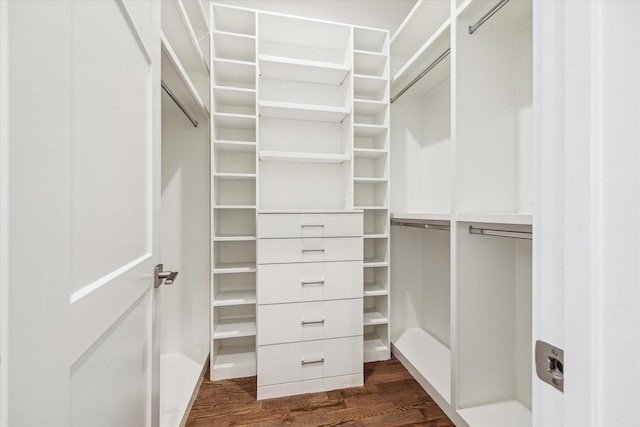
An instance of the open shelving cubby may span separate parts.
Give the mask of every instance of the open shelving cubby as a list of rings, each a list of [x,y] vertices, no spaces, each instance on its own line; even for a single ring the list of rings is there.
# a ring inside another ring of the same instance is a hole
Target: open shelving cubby
[[[257,195],[257,120],[256,13],[245,9],[214,4],[211,8],[210,50],[212,67],[210,88],[211,92],[212,150],[211,167],[212,177],[211,192],[212,267],[211,284],[211,379],[215,380],[256,375],[256,225]]]

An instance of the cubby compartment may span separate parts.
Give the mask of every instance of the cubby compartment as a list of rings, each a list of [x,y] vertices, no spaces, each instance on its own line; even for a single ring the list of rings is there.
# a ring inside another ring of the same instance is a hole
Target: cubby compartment
[[[389,295],[389,275],[388,268],[364,268],[364,296],[368,297]]]
[[[214,200],[215,206],[256,206],[256,184],[255,180],[216,179],[214,183]]]
[[[448,24],[451,6],[449,0],[429,0],[427,1],[418,1],[414,7],[407,16],[392,38],[391,43],[392,56],[391,57],[391,70],[394,75],[404,67],[421,47],[426,43],[429,43],[430,39],[440,33]]]
[[[251,273],[225,274],[215,275],[213,283],[213,306],[218,307],[247,305],[256,305],[256,272]]]
[[[347,169],[345,164],[314,163],[304,162],[303,158],[296,161],[261,161],[259,185],[260,209],[345,209],[347,190],[344,184],[344,176]]]
[[[220,32],[239,34],[247,36],[256,36],[255,25],[255,12],[245,9],[221,5],[219,4],[213,4],[212,7],[213,19],[211,23],[212,30]]]
[[[448,79],[426,94],[415,87],[405,93],[393,103],[392,118],[391,173],[394,177],[391,190],[391,205],[393,213],[409,213],[413,212],[434,213],[450,213],[452,208],[452,172],[451,109],[451,86]],[[447,67],[448,64],[442,63],[437,67]]]
[[[247,337],[220,339],[213,340],[212,351],[211,374],[211,381],[233,378],[256,376],[256,350],[255,336],[248,336]]]
[[[388,198],[387,183],[386,181],[364,182],[360,182],[356,181],[354,185],[354,203],[357,208],[363,208],[374,207],[383,208],[388,206]]]
[[[350,135],[350,128],[346,124],[325,122],[305,121],[295,121],[283,119],[267,118],[261,118],[260,125],[260,151],[276,152],[283,153],[287,152],[294,153],[307,153],[311,158],[316,154],[319,160],[323,155],[338,155],[345,156],[349,147]]]
[[[364,355],[364,363],[390,359],[389,330],[389,324],[379,324],[377,325],[364,326],[364,343],[363,347]]]
[[[214,140],[219,141],[227,141],[256,142],[256,117],[252,115],[236,115],[224,113],[213,113],[213,127],[212,131]]]
[[[368,28],[354,27],[354,50],[366,51],[370,52],[386,54],[388,50],[387,39],[388,41],[388,32],[384,30]]]
[[[256,243],[254,239],[253,241],[217,241],[213,243],[213,254],[214,274],[226,274],[251,273],[256,271]]]
[[[259,18],[259,50],[261,55],[338,64],[350,64],[351,28],[347,26],[279,15],[261,14]]]
[[[402,362],[411,366],[412,373],[433,397],[451,404],[451,310],[450,271],[451,267],[450,250],[450,233],[445,230],[428,229],[393,225],[391,229],[392,240],[391,277],[393,292],[391,312],[391,337],[394,353]],[[449,221],[429,221],[428,224],[448,227]]]
[[[236,338],[256,335],[256,307],[254,303],[250,305],[237,305],[214,307],[213,312],[213,323],[212,328],[214,340],[219,339]]]
[[[345,107],[350,100],[350,85],[345,83],[344,85],[331,85],[320,83],[315,83],[277,79],[260,78],[260,100],[275,103],[308,105],[330,107]]]
[[[354,99],[361,100],[384,101],[388,98],[388,82],[385,78],[356,75],[354,78]]]
[[[214,240],[237,239],[251,239],[255,240],[256,232],[256,223],[255,210],[251,209],[222,209],[215,215],[213,224],[214,232]]]
[[[471,35],[468,28],[474,24],[495,5],[497,1],[472,1],[458,18],[457,33],[457,62],[456,115],[457,211],[464,213],[531,213],[533,204],[533,120],[532,5],[530,0],[509,2]]]
[[[388,314],[388,298],[385,296],[364,296],[364,326],[386,325],[389,323]]]
[[[387,267],[389,258],[388,249],[388,238],[368,238],[364,240],[364,259],[365,267],[374,265],[378,265],[381,267]]]
[[[255,63],[220,59],[213,59],[213,66],[211,72],[213,86],[226,87],[231,87],[256,90],[256,72]]]
[[[256,46],[256,40],[254,36],[249,36],[213,31],[211,36],[213,44],[212,48],[213,58],[246,62],[255,62]]]
[[[388,78],[387,72],[388,56],[383,54],[359,51],[354,51],[354,74],[359,75],[383,78]]]
[[[367,155],[372,153],[356,152],[354,158],[354,178],[356,182],[360,179],[365,179],[364,183],[368,179],[386,179],[388,176],[388,170],[389,166],[386,153],[382,153],[379,155]]]
[[[213,87],[213,103],[214,111],[224,113],[247,115],[256,115],[256,95],[255,90],[224,87]]]
[[[388,211],[384,210],[376,210],[366,209],[364,212],[364,232],[365,238],[368,236],[374,236],[387,237],[389,234],[389,224]]]
[[[501,420],[501,425],[517,426],[531,426],[532,382],[532,245],[530,240],[474,234],[470,234],[470,226],[481,229],[523,232],[531,232],[530,226],[460,222],[458,226],[458,250],[457,281],[458,307],[457,311],[458,345],[457,362],[459,378],[457,396],[459,414],[473,427],[494,426],[496,420]]]
[[[386,126],[361,124],[354,123],[354,147],[357,153],[359,151],[364,155],[370,154],[373,155],[380,154],[388,149],[388,129]]]
[[[255,145],[236,144],[226,143],[223,143],[214,145],[215,167],[215,173],[224,174],[256,174],[255,149]],[[242,148],[248,148],[245,150]]]
[[[378,101],[356,100],[354,103],[354,123],[357,124],[382,125],[386,125],[388,118],[388,102]]]

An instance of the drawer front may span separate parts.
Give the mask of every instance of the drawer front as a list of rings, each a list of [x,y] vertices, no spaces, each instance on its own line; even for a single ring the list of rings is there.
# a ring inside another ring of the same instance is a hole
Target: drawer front
[[[362,298],[343,300],[321,301],[286,304],[258,305],[258,332],[257,337],[259,345],[267,345],[301,341],[305,341],[362,335],[363,327],[363,302]]]
[[[363,261],[349,261],[347,262],[313,263],[269,264],[259,265],[257,278],[258,282],[257,291],[258,304],[267,304],[357,298],[363,296]]]
[[[283,263],[310,262],[353,261],[363,260],[363,241],[362,237],[353,237],[349,238],[313,238],[291,239],[258,239],[258,264]]]
[[[363,336],[352,337],[262,346],[257,348],[257,368],[258,386],[285,383],[319,378],[361,373],[363,372]]]
[[[363,213],[347,213],[343,214],[258,214],[258,238],[290,238],[313,237],[357,237],[363,235]]]

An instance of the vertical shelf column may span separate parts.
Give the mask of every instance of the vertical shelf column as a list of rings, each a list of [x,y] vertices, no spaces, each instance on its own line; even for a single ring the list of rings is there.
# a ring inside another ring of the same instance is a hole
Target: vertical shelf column
[[[256,165],[257,161],[256,54],[256,13],[250,10],[213,4],[211,8],[211,22],[210,49],[212,66],[210,87],[212,135],[211,166],[212,175],[211,190],[212,270],[211,281],[211,379],[216,380],[256,375],[256,208],[257,204]]]
[[[353,84],[354,90],[353,105],[354,127],[353,150],[353,187],[354,208],[364,210],[364,347],[364,362],[390,359],[389,298],[390,264],[389,167],[389,124],[390,120],[389,89],[389,32],[384,30],[354,27],[354,67]]]

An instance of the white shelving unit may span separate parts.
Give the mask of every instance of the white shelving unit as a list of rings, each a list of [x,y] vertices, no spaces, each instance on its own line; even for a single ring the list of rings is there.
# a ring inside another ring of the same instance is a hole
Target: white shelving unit
[[[256,226],[257,186],[257,115],[256,14],[250,10],[212,4],[210,17],[211,27],[210,43],[212,68],[211,77],[212,124],[211,141],[212,200],[211,219],[212,240],[211,311],[211,379],[215,380],[256,375]]]
[[[469,227],[520,232],[531,232],[533,199],[532,120],[532,24],[531,1],[510,1],[471,35],[468,30],[499,1],[419,1],[391,40],[392,87],[391,169],[395,176],[391,186],[392,218],[396,221],[439,226],[428,229],[392,225],[391,272],[392,293],[391,340],[394,353],[456,424],[477,427],[494,425],[531,426],[532,337],[531,326],[531,241],[471,234]],[[410,88],[409,83],[428,69]]]
[[[389,146],[389,121],[389,35],[387,31],[368,28],[354,27],[353,59],[354,65],[354,87],[353,110],[354,122],[353,141],[353,190],[355,207],[364,210],[364,273],[364,362],[387,360],[390,356],[389,317],[390,298],[389,261],[390,252],[389,239]]]

